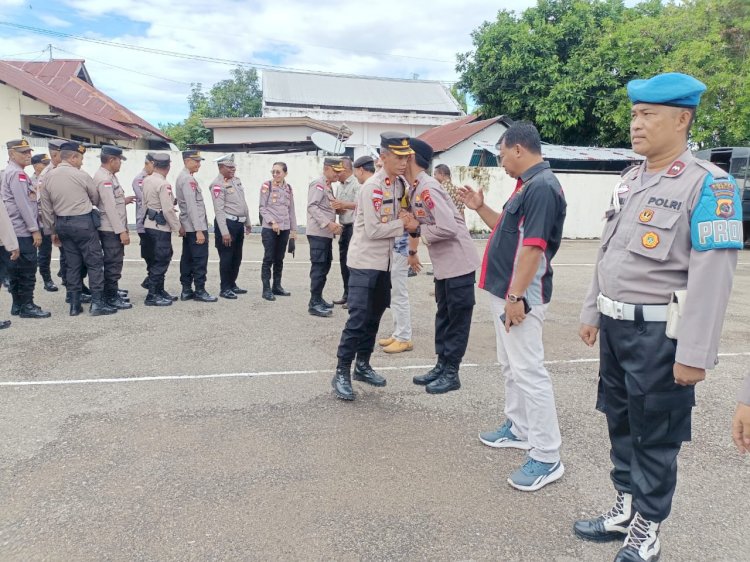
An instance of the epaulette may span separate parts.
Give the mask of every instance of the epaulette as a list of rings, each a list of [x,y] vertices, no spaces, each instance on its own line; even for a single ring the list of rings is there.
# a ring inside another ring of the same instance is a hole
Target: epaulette
[[[701,159],[694,159],[695,163],[707,171],[712,175],[714,179],[725,179],[729,178],[729,173],[715,164]]]

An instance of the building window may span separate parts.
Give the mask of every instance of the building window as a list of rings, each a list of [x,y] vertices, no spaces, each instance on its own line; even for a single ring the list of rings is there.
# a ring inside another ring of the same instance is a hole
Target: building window
[[[485,150],[481,149],[476,149],[473,153],[470,160],[469,166],[478,167],[498,167],[497,159],[495,155]]]
[[[58,131],[54,129],[49,128],[33,124],[30,124],[29,129],[32,134],[36,134],[47,137],[54,137],[58,136]]]
[[[77,135],[72,135],[70,136],[71,140],[82,143],[91,143],[91,139],[90,138]]]

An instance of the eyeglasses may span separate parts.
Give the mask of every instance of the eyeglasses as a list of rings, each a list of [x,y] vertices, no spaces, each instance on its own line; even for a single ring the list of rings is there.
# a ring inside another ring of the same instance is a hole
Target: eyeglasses
[[[279,175],[283,173],[283,171],[279,170],[272,170],[271,174],[272,173],[274,175]]]

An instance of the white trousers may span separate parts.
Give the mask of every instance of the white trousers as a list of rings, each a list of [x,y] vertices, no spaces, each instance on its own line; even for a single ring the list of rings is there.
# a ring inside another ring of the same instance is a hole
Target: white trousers
[[[391,312],[393,320],[393,328],[392,337],[401,342],[406,342],[412,340],[412,331],[410,311],[410,306],[407,283],[409,267],[407,257],[395,251],[392,251],[391,274]]]
[[[505,417],[512,422],[512,431],[518,438],[528,441],[531,447],[529,455],[536,460],[547,463],[560,461],[559,449],[561,445],[561,438],[557,416],[552,381],[544,365],[543,325],[548,305],[534,305],[521,324],[512,326],[508,334],[499,318],[504,312],[505,300],[490,294],[492,314],[496,332],[498,361],[505,380]]]

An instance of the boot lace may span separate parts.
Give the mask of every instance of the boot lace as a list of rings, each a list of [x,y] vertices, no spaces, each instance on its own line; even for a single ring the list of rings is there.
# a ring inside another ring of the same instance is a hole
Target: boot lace
[[[642,518],[637,512],[631,523],[625,543],[625,546],[629,546],[635,548],[637,551],[649,538],[649,530],[651,522]]]
[[[623,493],[618,493],[615,504],[611,509],[604,513],[600,516],[605,519],[610,519],[622,516],[625,510],[625,497]]]

